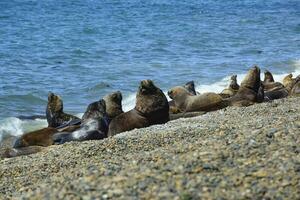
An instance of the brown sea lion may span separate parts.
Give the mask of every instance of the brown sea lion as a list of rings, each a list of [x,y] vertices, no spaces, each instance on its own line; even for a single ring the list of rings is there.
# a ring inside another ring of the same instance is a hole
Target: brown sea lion
[[[275,82],[272,74],[270,71],[266,70],[264,73],[264,81],[262,83],[264,86],[264,91],[267,92],[267,91],[280,90],[284,88],[284,85],[283,84],[279,82]]]
[[[45,128],[27,133],[26,133],[16,140],[16,141],[13,147],[16,148],[26,147],[31,146],[45,146],[43,147],[49,146],[53,144],[52,136],[59,131],[56,128],[48,127],[46,128]]]
[[[288,96],[288,91],[284,86],[283,84],[279,82],[275,82],[272,74],[270,71],[266,70],[265,73],[265,77],[263,82],[262,83],[264,88],[264,92],[265,100],[267,101],[277,99],[284,98]]]
[[[137,128],[141,128],[156,124],[161,124],[166,123],[169,119],[169,105],[167,99],[162,90],[155,86],[151,80],[142,80],[137,92],[136,99],[136,103],[135,108],[127,112],[121,114],[114,118],[109,125],[109,129],[108,136],[112,136],[122,132],[128,131]]]
[[[71,133],[66,132],[62,132],[58,133],[53,136],[54,143],[59,144],[72,141],[98,140],[106,138],[107,136],[109,121],[109,119],[106,113],[106,104],[105,102],[102,98],[100,101],[94,102],[90,104],[89,105],[82,118],[82,122],[81,127],[77,130]]]
[[[223,90],[219,95],[223,98],[228,98],[234,96],[237,92],[240,86],[239,85],[237,82],[237,75],[232,75],[231,77],[231,81],[229,87]]]
[[[263,83],[270,83],[275,82],[273,76],[271,72],[267,70],[265,70],[264,75],[264,79]]]
[[[177,86],[168,91],[168,93],[169,97],[175,101],[175,105],[181,112],[185,112],[206,111],[211,111],[220,109],[225,107],[223,100],[221,96],[215,93],[204,93],[200,95],[191,95],[184,87],[180,86]]]
[[[248,72],[246,76],[242,82],[238,91],[235,96],[232,97],[226,100],[230,106],[248,106],[253,104],[257,102],[262,102],[264,98],[263,84],[261,84],[260,75],[260,71],[259,67],[255,66],[248,71]]]
[[[294,95],[292,96],[298,95],[296,96],[300,95],[300,75],[299,75],[295,78],[294,83],[294,84],[290,92],[290,95]]]
[[[292,74],[288,74],[288,75],[284,77],[283,82],[284,87],[288,90],[289,94],[290,93],[295,83],[295,79],[294,79]]]
[[[77,121],[80,123],[80,119],[77,117],[63,112],[63,102],[61,98],[57,95],[53,94],[55,93],[50,92],[48,95],[48,102],[46,110],[46,116],[48,124],[48,127],[54,127],[54,128],[70,123],[72,120]]]
[[[196,93],[194,81],[190,81],[188,82],[183,86],[191,95],[195,95],[199,94],[197,91]],[[180,113],[181,112],[175,105],[175,104],[174,100],[170,100],[172,101],[169,101],[169,113],[172,114],[176,114]],[[175,115],[177,116],[179,115]]]
[[[106,105],[106,112],[110,120],[110,121],[117,116],[123,113],[124,113],[122,109],[122,95],[120,91],[116,91],[118,92],[114,92],[105,96],[104,96],[103,100],[104,98]]]

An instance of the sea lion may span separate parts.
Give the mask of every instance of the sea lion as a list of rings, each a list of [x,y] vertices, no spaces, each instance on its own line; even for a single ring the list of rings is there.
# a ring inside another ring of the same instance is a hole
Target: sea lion
[[[264,86],[264,91],[267,92],[267,91],[280,90],[284,88],[284,85],[283,84],[279,82],[275,82],[272,74],[270,71],[266,70],[264,73],[264,81],[262,81],[262,83]]]
[[[237,92],[240,86],[239,85],[237,82],[237,75],[232,75],[230,79],[231,79],[231,81],[229,87],[223,90],[219,95],[223,98],[228,98],[234,96]]]
[[[231,106],[248,106],[258,102],[262,102],[264,98],[263,84],[261,84],[260,73],[260,68],[257,66],[253,66],[248,72],[246,76],[242,82],[238,91],[234,96],[227,99],[226,100],[227,104]]]
[[[295,83],[295,79],[294,79],[292,74],[288,74],[288,75],[284,77],[283,82],[284,87],[288,90],[289,94],[290,93]]]
[[[170,90],[168,92],[169,97],[175,101],[175,106],[182,112],[186,112],[207,111],[211,111],[220,109],[225,107],[224,103],[223,105],[223,100],[221,96],[215,93],[210,92],[208,93],[204,93],[200,95],[191,95],[184,87],[180,86],[175,86],[177,87],[174,87]]]
[[[136,99],[136,103],[135,108],[127,112],[121,114],[114,118],[109,125],[109,129],[108,136],[113,136],[119,133],[131,130],[137,128],[141,128],[156,124],[161,124],[165,123],[169,121],[169,105],[167,99],[162,90],[155,86],[151,80],[142,80],[137,92]]]
[[[18,138],[15,143],[13,147],[15,148],[19,148],[31,146],[45,146],[43,147],[49,146],[53,144],[52,136],[59,131],[56,128],[48,127],[46,128],[45,128],[27,133],[26,133]]]
[[[61,98],[57,95],[53,94],[55,93],[50,92],[48,95],[48,102],[46,110],[46,116],[48,124],[48,127],[53,127],[55,128],[60,126],[71,122],[72,120],[79,121],[80,124],[80,119],[77,117],[63,112],[63,102]]]
[[[275,82],[273,76],[271,72],[267,70],[265,70],[264,75],[264,79],[263,83],[270,83]]]
[[[265,77],[263,82],[262,83],[264,88],[264,92],[265,100],[267,101],[277,99],[284,98],[288,96],[288,91],[284,86],[283,84],[279,82],[275,82],[272,74],[270,71],[266,70],[264,74],[265,74]]]
[[[110,121],[117,116],[123,113],[124,113],[122,109],[122,95],[120,91],[118,91],[107,95],[103,98],[106,104],[106,112]]]
[[[300,95],[300,75],[299,75],[295,78],[294,83],[294,84],[290,92],[290,95],[298,95],[296,96]]]
[[[196,93],[194,81],[190,81],[188,82],[184,85],[183,86],[191,95],[195,95],[199,94],[197,91]],[[175,104],[174,100],[170,100],[172,101],[169,101],[169,113],[172,114],[176,114],[180,113],[180,111],[175,105]],[[176,116],[178,116],[177,114]]]
[[[71,133],[66,132],[62,132],[54,135],[53,138],[54,142],[60,144],[67,142],[74,141],[96,140],[98,140],[106,138],[107,136],[109,121],[109,119],[106,113],[106,106],[105,102],[102,98],[100,101],[94,102],[90,104],[89,105],[86,110],[82,118],[82,123],[80,129],[77,130]]]

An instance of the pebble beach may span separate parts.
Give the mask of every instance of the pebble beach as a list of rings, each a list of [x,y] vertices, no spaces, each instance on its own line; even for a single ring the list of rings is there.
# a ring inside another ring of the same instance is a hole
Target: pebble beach
[[[231,107],[192,118],[175,120],[162,125],[158,125],[126,132],[113,137],[98,141],[72,142],[61,145],[54,145],[47,148],[42,152],[35,154],[13,158],[0,159],[0,199],[186,199],[300,199],[300,97],[293,97],[255,105],[247,107]]]

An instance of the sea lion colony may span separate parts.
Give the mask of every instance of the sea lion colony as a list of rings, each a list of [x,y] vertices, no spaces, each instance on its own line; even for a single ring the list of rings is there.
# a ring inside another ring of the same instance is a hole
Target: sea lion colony
[[[122,107],[122,95],[120,91],[109,94],[99,101],[91,103],[81,119],[63,112],[63,101],[59,96],[50,92],[48,96],[48,103],[46,109],[46,118],[48,123],[48,127],[25,134],[16,139],[13,146],[5,148],[0,152],[0,156],[5,157],[13,157],[22,155],[26,155],[42,151],[48,146],[73,141],[96,140],[102,139],[113,136],[122,132],[129,131],[133,129],[146,127],[157,124],[162,124],[172,120],[184,117],[191,117],[201,115],[207,112],[224,108],[228,106],[248,106],[254,104],[295,95],[300,95],[300,74],[295,79],[291,73],[284,78],[282,83],[275,82],[271,72],[265,70],[265,77],[263,82],[260,77],[260,67],[254,66],[248,72],[240,86],[237,82],[237,75],[232,75],[230,85],[219,94],[211,92],[199,94],[195,89],[194,81],[189,81],[183,86],[175,86],[168,91],[168,96],[172,99],[169,103],[166,97],[162,91],[150,80],[145,80],[141,81],[137,91],[135,108],[127,112],[123,112]]]

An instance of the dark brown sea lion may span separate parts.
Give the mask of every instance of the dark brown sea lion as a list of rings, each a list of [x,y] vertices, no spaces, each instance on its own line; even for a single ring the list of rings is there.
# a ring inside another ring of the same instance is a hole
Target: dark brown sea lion
[[[122,95],[120,91],[116,91],[118,92],[114,92],[105,96],[104,96],[103,100],[104,98],[106,105],[106,112],[110,120],[110,121],[117,116],[123,113],[124,113],[122,109]]]
[[[246,76],[242,82],[238,91],[235,96],[232,97],[226,100],[230,106],[248,106],[253,104],[257,102],[262,102],[264,98],[263,84],[261,84],[260,75],[260,71],[259,67],[255,66],[248,71],[248,72]]]
[[[264,75],[264,81],[262,82],[267,83],[275,82],[273,76],[271,72],[267,70],[265,70]]]
[[[175,105],[182,113],[186,112],[207,111],[211,111],[220,109],[225,107],[223,100],[221,96],[215,93],[204,93],[200,95],[191,95],[184,87],[180,86],[177,86],[168,91],[168,93],[169,97],[175,101]]]
[[[61,98],[57,95],[53,94],[55,93],[50,92],[48,95],[48,102],[46,110],[46,116],[48,124],[48,127],[53,127],[55,128],[66,124],[71,122],[73,120],[81,122],[79,121],[81,120],[77,117],[63,112],[63,102]]]
[[[67,142],[74,141],[96,140],[98,140],[106,138],[107,136],[109,121],[109,119],[106,113],[106,105],[104,100],[102,98],[102,100],[95,102],[91,103],[87,108],[87,109],[82,118],[82,122],[81,127],[77,130],[71,133],[63,132],[55,134],[53,137],[54,142],[60,144]]]
[[[53,144],[52,136],[59,131],[56,128],[48,127],[46,128],[45,128],[27,133],[26,133],[16,140],[15,145],[14,143],[14,148],[18,148],[32,146],[45,146],[43,147],[49,146]]]
[[[239,85],[237,82],[237,75],[232,75],[231,77],[231,81],[229,87],[223,90],[219,95],[223,98],[228,98],[234,96],[237,92],[240,86]]]
[[[197,91],[196,93],[194,81],[190,81],[188,82],[183,86],[191,95],[195,95],[199,94]],[[170,100],[172,101],[169,101],[169,113],[172,114],[176,114],[180,113],[181,112],[175,105],[175,104],[174,100]],[[175,115],[177,116],[179,115]]]
[[[121,114],[114,118],[109,125],[109,129],[108,136],[112,136],[122,132],[128,131],[137,128],[141,128],[156,124],[161,124],[166,123],[169,119],[169,105],[167,99],[162,90],[155,86],[151,80],[142,80],[137,92],[136,99],[136,103],[135,108],[127,112]]]

